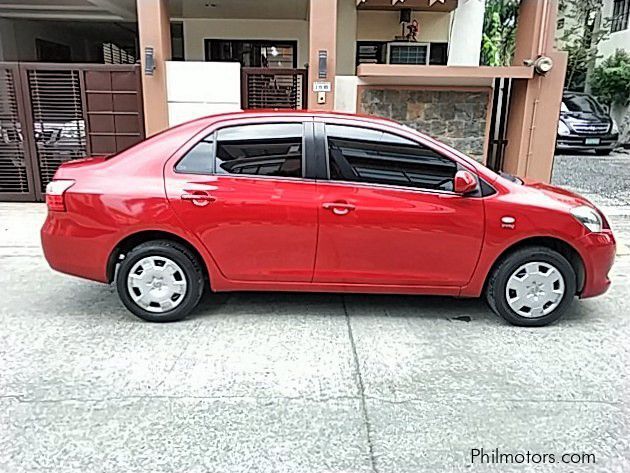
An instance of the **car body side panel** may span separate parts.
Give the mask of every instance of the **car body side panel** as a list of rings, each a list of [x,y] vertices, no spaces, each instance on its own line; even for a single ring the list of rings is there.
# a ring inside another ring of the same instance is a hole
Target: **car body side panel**
[[[347,183],[321,182],[319,186],[321,190],[319,241],[314,281],[321,282],[442,286],[461,286],[469,281],[476,265],[483,242],[484,224],[484,207],[482,199],[465,197],[450,193],[436,193],[404,188]],[[333,202],[346,202],[355,207],[345,215],[339,215],[322,207]]]
[[[494,264],[507,249],[528,239],[539,237],[557,239],[567,243],[576,250],[583,262],[587,271],[587,277],[584,289],[584,295],[599,289],[592,288],[588,274],[607,274],[609,257],[594,262],[591,253],[593,248],[592,233],[588,232],[582,224],[567,215],[568,210],[587,201],[581,197],[560,189],[552,198],[550,186],[531,187],[502,182],[494,184],[500,191],[496,194],[486,198],[486,237],[478,266],[470,283],[462,287],[461,296],[476,297],[481,294],[487,277]],[[607,237],[607,252],[614,254],[614,240]],[[516,220],[513,225],[507,225],[502,222],[502,217],[512,217]],[[506,187],[515,186],[511,193]],[[603,283],[598,281],[600,289]]]

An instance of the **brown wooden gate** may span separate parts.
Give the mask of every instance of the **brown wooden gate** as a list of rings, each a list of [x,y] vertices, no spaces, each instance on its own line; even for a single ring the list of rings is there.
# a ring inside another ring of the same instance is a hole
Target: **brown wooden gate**
[[[30,63],[22,64],[0,63],[0,200],[42,200],[45,188],[62,162],[87,156],[113,154],[144,139],[141,82],[139,65],[53,64]]]

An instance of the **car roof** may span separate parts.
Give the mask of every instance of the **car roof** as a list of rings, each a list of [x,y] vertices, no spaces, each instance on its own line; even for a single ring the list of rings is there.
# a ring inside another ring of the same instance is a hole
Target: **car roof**
[[[209,124],[227,120],[243,118],[261,118],[277,116],[284,117],[289,117],[293,116],[297,117],[314,118],[341,118],[352,119],[360,121],[368,121],[374,123],[380,123],[398,126],[402,126],[397,122],[387,118],[354,113],[330,111],[308,110],[276,109],[256,109],[222,113],[208,116],[197,119],[205,121]]]

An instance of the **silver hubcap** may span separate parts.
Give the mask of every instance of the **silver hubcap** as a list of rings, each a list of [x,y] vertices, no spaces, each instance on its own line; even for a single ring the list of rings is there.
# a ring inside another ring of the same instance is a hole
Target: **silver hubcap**
[[[181,303],[185,296],[187,285],[186,277],[180,266],[170,259],[162,256],[150,256],[140,260],[134,265],[129,273],[127,283],[129,294],[136,304],[145,310],[155,313],[162,313],[173,309]]]
[[[542,317],[552,312],[561,302],[565,292],[565,284],[561,272],[551,264],[544,262],[529,262],[516,269],[509,278],[506,287],[506,297],[509,307],[520,316],[530,318]]]

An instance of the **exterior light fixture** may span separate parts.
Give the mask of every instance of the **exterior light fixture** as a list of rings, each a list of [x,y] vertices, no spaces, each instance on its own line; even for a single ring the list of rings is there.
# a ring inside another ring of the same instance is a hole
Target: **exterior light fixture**
[[[156,67],[154,57],[154,47],[145,47],[144,55],[145,57],[145,64],[144,71],[145,75],[152,76]]]

